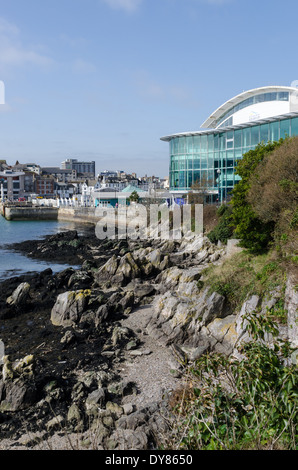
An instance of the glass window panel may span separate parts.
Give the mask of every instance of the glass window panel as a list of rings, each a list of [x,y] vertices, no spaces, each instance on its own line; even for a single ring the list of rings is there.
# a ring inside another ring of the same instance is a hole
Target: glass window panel
[[[208,183],[208,172],[206,170],[202,170],[204,171],[201,171],[201,184],[203,185],[207,185]]]
[[[234,148],[238,148],[241,147],[242,143],[242,131],[240,130],[236,130],[234,133]]]
[[[185,152],[188,153],[193,153],[193,138],[192,136],[190,137],[186,137],[185,148]]]
[[[264,124],[260,126],[260,142],[264,142],[266,144],[268,142],[269,130],[269,124]]]
[[[260,126],[255,126],[251,128],[251,144],[252,146],[256,146],[260,141]]]
[[[178,140],[178,153],[180,153],[180,154],[185,152],[185,137],[180,137]]]
[[[223,167],[225,160],[226,152],[220,152],[219,157],[219,168]]]
[[[220,150],[224,150],[226,147],[226,138],[225,134],[220,134],[219,137],[219,144]]]
[[[227,141],[227,149],[230,149],[234,147],[234,143],[233,140],[229,140],[231,141]]]
[[[179,174],[180,173],[176,172],[174,174],[174,187],[176,187],[176,189],[179,185]]]
[[[193,183],[200,183],[200,171],[194,171],[193,174]]]
[[[192,170],[193,168],[193,159],[191,158],[187,158],[187,168]]]
[[[185,187],[185,173],[187,172],[183,171],[180,171],[179,174],[179,187],[181,188]]]
[[[193,164],[193,168],[196,169],[200,169],[200,159],[198,155],[194,155]]]
[[[188,171],[187,174],[187,187],[190,188],[192,186],[193,182],[193,173],[192,171]]]
[[[243,147],[249,147],[251,144],[251,128],[245,128],[247,129],[243,129],[243,144],[242,142]]]
[[[219,148],[219,136],[220,135],[216,134],[214,136],[214,150],[218,150]]]
[[[215,135],[211,134],[209,135],[208,136],[208,151],[210,151],[208,152],[213,151],[214,147],[214,136]]]
[[[173,153],[176,154],[178,153],[178,143],[179,139],[178,138],[174,138],[176,139],[173,139]]]
[[[269,129],[269,140],[273,142],[279,140],[279,121],[271,123],[270,122]]]
[[[179,162],[179,169],[182,170],[186,168],[186,163],[185,156],[181,156],[183,157],[180,157]]]
[[[209,170],[208,173],[208,182],[210,186],[214,186],[214,172],[213,170]]]
[[[194,136],[193,140],[193,144],[194,152],[200,152],[201,148],[201,137],[199,136]]]
[[[207,135],[202,135],[201,138],[201,150],[203,151],[207,151]]]
[[[280,121],[280,136],[281,138],[285,138],[289,136],[290,136],[290,121],[291,120],[288,119]]]
[[[214,168],[214,154],[208,154],[208,168]]]
[[[291,119],[291,136],[295,136],[298,135],[298,118],[295,118]]]
[[[207,169],[207,164],[208,160],[207,159],[207,155],[205,154],[204,153],[201,157],[201,168],[203,169]]]

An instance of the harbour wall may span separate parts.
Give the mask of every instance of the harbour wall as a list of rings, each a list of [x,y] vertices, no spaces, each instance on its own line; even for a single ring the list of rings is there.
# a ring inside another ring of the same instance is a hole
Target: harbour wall
[[[52,207],[42,207],[36,206],[38,207],[22,206],[11,206],[1,205],[1,213],[5,219],[9,221],[18,220],[57,220],[58,216],[58,208]]]

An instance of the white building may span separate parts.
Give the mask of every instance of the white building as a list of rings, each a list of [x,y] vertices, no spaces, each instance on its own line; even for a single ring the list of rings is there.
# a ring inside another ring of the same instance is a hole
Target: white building
[[[6,170],[0,173],[1,197],[1,199],[15,200],[19,199],[24,197],[25,187],[24,189],[25,183],[25,173],[20,171]]]

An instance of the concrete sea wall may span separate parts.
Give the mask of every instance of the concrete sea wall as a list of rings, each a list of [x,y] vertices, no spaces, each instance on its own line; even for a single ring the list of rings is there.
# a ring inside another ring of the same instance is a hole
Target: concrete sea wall
[[[50,207],[23,207],[13,206],[7,207],[5,206],[1,208],[1,212],[5,219],[10,221],[15,220],[57,220],[58,216],[58,208]]]
[[[60,207],[58,210],[58,220],[75,222],[82,223],[86,223],[95,224],[99,221],[99,217],[95,215],[95,208],[91,207],[73,208],[75,207]]]

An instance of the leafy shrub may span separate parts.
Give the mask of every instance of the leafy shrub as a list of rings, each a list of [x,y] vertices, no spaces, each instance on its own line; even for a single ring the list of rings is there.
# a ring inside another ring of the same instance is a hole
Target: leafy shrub
[[[216,227],[207,234],[207,238],[208,237],[212,243],[216,243],[219,241],[226,243],[228,239],[232,237],[234,229],[232,222],[232,207],[228,205],[222,205],[217,212],[217,217],[220,219]]]
[[[285,366],[285,359],[293,352],[286,342],[277,341],[278,327],[271,318],[253,312],[242,319],[247,323],[247,330],[253,340],[239,348],[242,359],[229,358],[219,354],[205,354],[190,369],[190,380],[192,391],[184,395],[180,393],[181,403],[176,403],[176,410],[179,414],[179,419],[173,429],[173,447],[190,450],[241,450],[246,449],[267,450],[271,449],[296,450],[298,441],[297,418],[298,395],[297,391],[298,371],[296,366]],[[267,346],[263,341],[267,333],[275,337],[274,347]]]
[[[251,201],[248,197],[251,187],[251,179],[262,161],[271,152],[282,145],[283,139],[278,142],[270,143],[266,145],[260,144],[254,149],[244,154],[242,159],[238,162],[235,173],[241,177],[241,179],[232,192],[232,199],[231,204],[233,208],[232,215],[232,220],[235,226],[235,237],[240,239],[240,246],[248,249],[254,252],[259,252],[268,248],[269,243],[273,241],[274,222],[270,220],[266,222],[262,221],[255,211]]]
[[[281,250],[283,254],[291,254],[298,249],[297,225],[298,213],[297,202],[298,204],[298,138],[295,137],[285,140],[281,146],[277,147],[274,151],[267,154],[262,161],[256,168],[250,179],[250,188],[248,192],[247,199],[257,216],[263,224],[271,224],[273,228],[273,237],[275,245]]]

